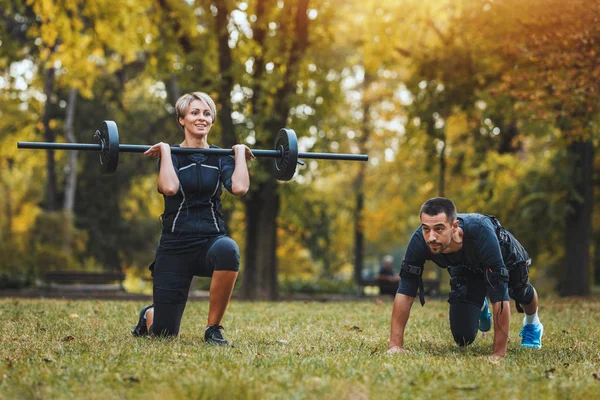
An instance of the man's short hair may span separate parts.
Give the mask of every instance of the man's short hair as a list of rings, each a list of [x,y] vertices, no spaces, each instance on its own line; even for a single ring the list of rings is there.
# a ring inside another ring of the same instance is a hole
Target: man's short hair
[[[456,208],[453,202],[446,198],[440,197],[436,197],[428,200],[421,206],[420,212],[420,216],[424,213],[428,215],[434,216],[442,213],[446,214],[448,222],[453,223],[456,219]]]

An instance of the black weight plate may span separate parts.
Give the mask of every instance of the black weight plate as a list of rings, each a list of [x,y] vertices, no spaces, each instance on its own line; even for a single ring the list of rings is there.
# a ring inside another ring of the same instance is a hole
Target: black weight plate
[[[100,129],[100,143],[103,147],[100,153],[100,160],[102,172],[106,174],[111,174],[115,172],[117,168],[119,159],[119,141],[117,125],[114,121],[107,121],[103,121],[102,127]]]
[[[285,128],[281,128],[277,134],[274,147],[276,151],[281,151],[281,157],[275,158],[273,163],[275,176],[278,180],[287,181],[291,180],[295,173],[298,159],[298,143],[296,134],[294,130]]]

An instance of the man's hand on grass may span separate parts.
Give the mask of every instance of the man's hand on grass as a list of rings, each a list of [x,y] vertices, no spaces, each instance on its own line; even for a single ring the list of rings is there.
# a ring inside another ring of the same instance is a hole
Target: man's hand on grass
[[[404,353],[408,353],[408,351],[402,347],[398,346],[392,346],[388,348],[387,353],[387,354]]]

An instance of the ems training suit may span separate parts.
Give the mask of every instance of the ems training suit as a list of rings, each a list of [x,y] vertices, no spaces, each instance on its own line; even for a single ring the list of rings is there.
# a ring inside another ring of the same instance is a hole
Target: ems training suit
[[[188,155],[172,154],[172,161],[180,183],[178,192],[172,196],[164,196],[165,208],[162,218],[162,232],[154,261],[150,267],[153,278],[154,319],[148,333],[156,335],[177,335],[187,300],[190,286],[193,276],[211,277],[214,271],[225,270],[239,271],[240,254],[237,244],[227,236],[221,209],[221,200],[222,186],[231,191],[235,161],[232,156],[193,154]]]
[[[474,342],[477,332],[480,312],[487,293],[491,302],[508,301],[510,296],[517,304],[517,309],[522,312],[520,304],[530,304],[535,292],[528,279],[529,267],[531,262],[528,254],[512,234],[503,228],[495,217],[475,213],[471,214],[458,214],[457,218],[463,231],[463,246],[459,252],[444,254],[433,254],[427,245],[420,226],[412,236],[402,263],[401,276],[397,292],[414,298],[419,288],[421,304],[424,304],[422,283],[423,265],[427,259],[448,270],[451,288],[448,301],[450,305],[449,315],[452,334],[457,344],[466,345]]]

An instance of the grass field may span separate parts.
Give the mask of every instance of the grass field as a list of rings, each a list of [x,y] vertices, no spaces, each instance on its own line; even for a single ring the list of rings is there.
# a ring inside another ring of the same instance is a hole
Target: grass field
[[[137,398],[152,399],[206,398],[293,399],[483,398],[496,399],[600,399],[600,300],[574,300],[542,299],[540,316],[545,326],[543,350],[522,350],[518,335],[522,318],[513,308],[509,347],[506,359],[498,364],[487,358],[491,351],[491,335],[464,349],[455,346],[450,335],[446,301],[429,301],[424,308],[414,305],[407,330],[406,343],[409,354],[386,355],[392,300],[336,303],[302,302],[266,303],[232,302],[223,322],[226,336],[235,348],[218,348],[204,344],[202,333],[208,306],[207,302],[191,302],[186,309],[179,339],[132,338],[130,332],[142,303],[133,302],[0,299],[0,399],[34,399],[84,398],[89,399]]]

